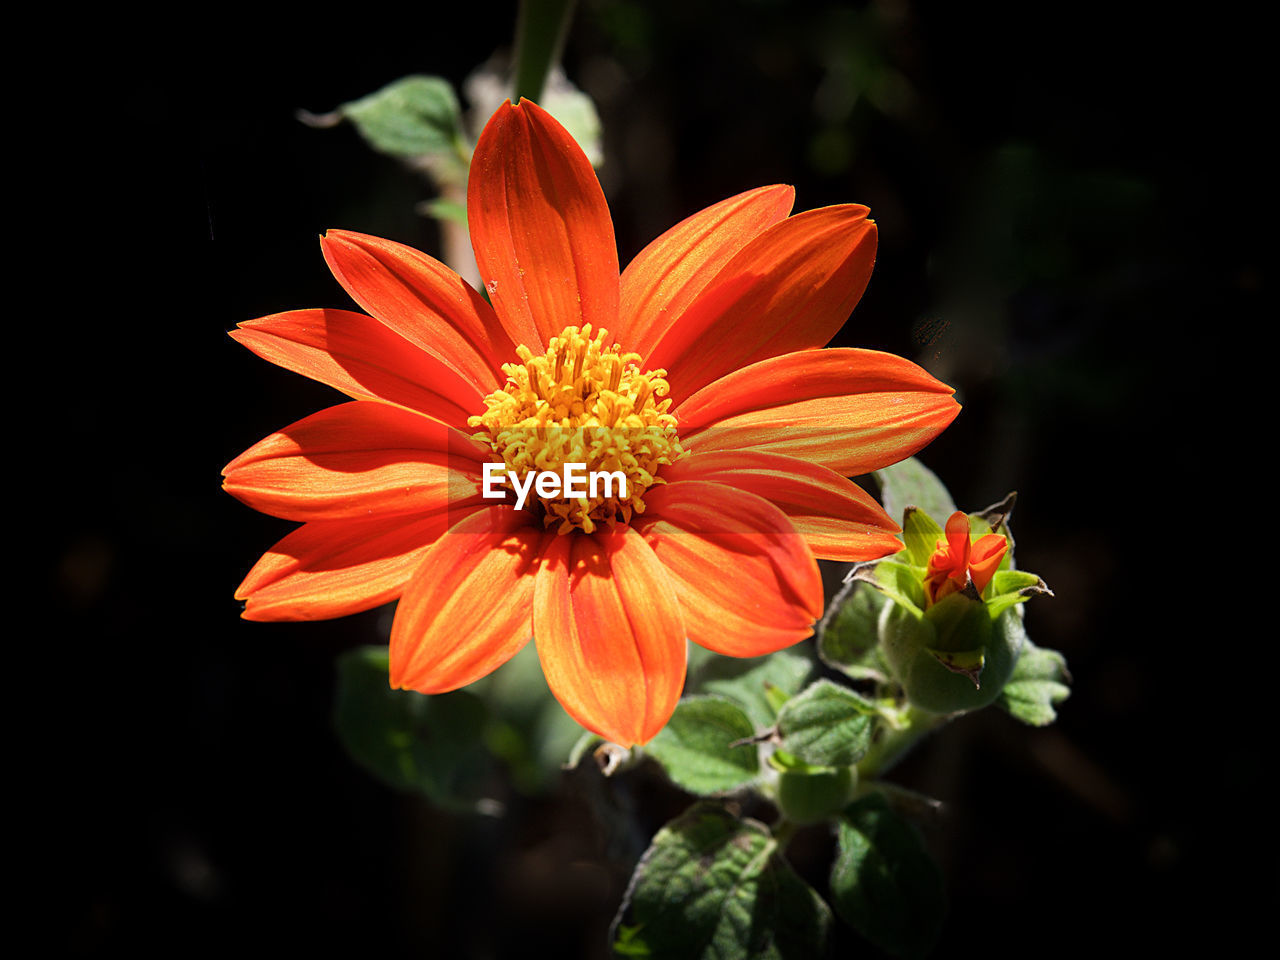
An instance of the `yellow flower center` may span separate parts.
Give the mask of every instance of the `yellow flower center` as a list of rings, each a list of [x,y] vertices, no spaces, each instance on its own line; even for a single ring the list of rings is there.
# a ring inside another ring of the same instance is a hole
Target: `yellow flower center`
[[[526,345],[516,349],[522,363],[503,364],[508,383],[485,398],[486,413],[468,418],[469,426],[484,428],[475,437],[491,446],[523,487],[528,473],[559,473],[563,487],[566,464],[583,464],[587,473],[622,473],[626,478],[624,497],[620,484],[601,484],[580,497],[543,497],[530,485],[530,504],[543,511],[544,526],[559,523],[558,534],[566,534],[576,528],[590,534],[601,522],[610,526],[644,512],[643,494],[650,486],[666,482],[657,475],[661,465],[671,464],[685,455],[677,434],[675,417],[667,412],[672,401],[662,399],[669,391],[665,370],[639,371],[640,354],[621,352],[619,345],[604,346],[608,332],[601,328],[593,337],[590,323],[580,328],[572,325],[552,339],[544,355],[536,357]]]

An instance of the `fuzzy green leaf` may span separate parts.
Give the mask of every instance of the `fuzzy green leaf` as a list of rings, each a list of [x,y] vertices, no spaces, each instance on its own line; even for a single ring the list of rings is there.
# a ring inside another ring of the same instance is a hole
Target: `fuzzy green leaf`
[[[687,692],[714,694],[728,699],[741,706],[759,730],[771,727],[776,719],[775,702],[782,696],[792,696],[801,689],[814,666],[809,657],[792,649],[757,658],[735,658],[712,655],[691,678]]]
[[[340,105],[339,112],[356,126],[362,137],[377,151],[401,159],[424,160],[434,173],[465,183],[468,151],[458,99],[450,83],[441,77],[414,75],[402,78],[363,98]]]
[[[691,793],[705,795],[733,790],[754,778],[759,772],[758,750],[754,744],[729,745],[753,737],[755,730],[751,720],[740,707],[728,700],[713,695],[682,698],[667,724],[645,748],[665,769],[674,782]]]
[[[836,767],[849,766],[860,760],[869,747],[873,716],[876,712],[874,705],[851,690],[826,680],[819,680],[786,703],[778,716],[778,730],[781,737],[781,749],[812,765]]]
[[[838,849],[830,879],[834,910],[876,946],[895,956],[920,957],[927,955],[939,936],[946,903],[942,875],[913,828],[892,812],[883,796],[873,793],[847,807],[838,824]]]
[[[341,741],[351,757],[388,785],[403,790],[420,791],[441,805],[463,806],[477,798],[486,770],[486,754],[480,742],[486,711],[481,701],[467,690],[433,696],[389,688],[388,677],[388,653],[386,647],[363,647],[339,657],[334,723]]]
[[[1011,677],[1004,687],[998,702],[1009,713],[1026,724],[1043,727],[1056,719],[1055,705],[1067,699],[1070,694],[1069,683],[1071,678],[1063,655],[1055,650],[1035,647],[1027,640]]]
[[[888,669],[879,654],[877,626],[881,610],[889,602],[886,596],[868,584],[853,581],[845,585],[833,600],[818,630],[818,653],[823,662],[855,679],[867,679],[883,682],[888,674]]]
[[[881,500],[886,510],[892,518],[902,517],[907,506],[916,506],[942,525],[957,509],[944,484],[914,456],[875,473],[881,485]]]
[[[762,823],[741,820],[714,804],[701,802],[660,830],[638,865],[611,932],[615,955],[682,960],[808,960],[823,956],[831,912],[816,892],[799,878],[781,856],[776,842]]]

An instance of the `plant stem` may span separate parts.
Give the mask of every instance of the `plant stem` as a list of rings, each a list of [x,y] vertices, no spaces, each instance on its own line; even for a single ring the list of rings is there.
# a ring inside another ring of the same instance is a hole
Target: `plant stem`
[[[911,748],[928,733],[946,723],[949,718],[946,714],[935,714],[909,706],[905,714],[906,724],[902,729],[885,728],[885,734],[873,744],[857,765],[859,781],[869,781],[875,779],[887,771],[908,753]]]
[[[541,98],[549,71],[560,58],[576,0],[521,0],[516,24],[514,88],[515,99],[527,98],[536,102]]]

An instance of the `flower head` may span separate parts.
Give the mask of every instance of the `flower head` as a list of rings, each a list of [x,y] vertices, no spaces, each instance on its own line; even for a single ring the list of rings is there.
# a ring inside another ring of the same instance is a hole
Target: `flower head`
[[[980,596],[990,582],[1007,550],[1008,542],[1004,535],[989,533],[974,541],[971,538],[968,515],[961,511],[955,511],[947,521],[944,538],[938,540],[936,549],[928,560],[924,582],[926,601],[930,606],[951,594],[962,591],[971,584],[974,592]]]
[[[645,743],[665,725],[683,689],[687,639],[732,657],[763,655],[808,637],[823,605],[816,557],[863,561],[897,551],[897,525],[849,477],[894,463],[928,444],[959,412],[950,389],[904,358],[858,349],[820,350],[846,320],[871,275],[877,233],[865,207],[841,204],[791,216],[792,188],[766,186],[725,200],[683,221],[647,246],[620,275],[609,209],[588,160],[564,129],[535,104],[499,107],[476,144],[468,187],[468,221],[488,301],[442,264],[406,246],[361,234],[332,230],[321,240],[324,257],[341,285],[367,313],[328,309],[292,311],[244,323],[231,335],[268,360],[335,387],[352,398],[268,436],[225,468],[225,489],[257,509],[303,524],[260,559],[236,592],[250,620],[313,619],[345,615],[399,598],[391,638],[391,685],[431,693],[456,689],[489,673],[534,638],[549,686],[564,708],[584,726],[620,744]],[[523,508],[484,496],[485,464],[499,464],[517,483],[576,464],[625,476],[626,487],[572,498],[535,491]]]

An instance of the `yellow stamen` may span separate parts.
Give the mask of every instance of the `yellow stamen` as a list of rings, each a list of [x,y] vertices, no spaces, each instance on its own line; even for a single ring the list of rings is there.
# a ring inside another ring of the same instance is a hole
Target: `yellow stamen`
[[[468,418],[469,426],[483,428],[474,436],[489,445],[523,484],[529,471],[556,471],[564,481],[564,464],[583,463],[587,473],[620,471],[627,478],[625,498],[616,484],[608,497],[602,484],[597,496],[541,498],[531,491],[530,502],[536,501],[547,527],[557,523],[560,535],[579,528],[588,534],[602,524],[610,526],[644,512],[643,492],[652,485],[664,483],[658,471],[686,455],[677,435],[675,418],[668,411],[671,401],[657,399],[667,394],[666,370],[639,371],[640,354],[622,352],[617,344],[606,347],[607,331],[599,330],[593,338],[590,323],[580,328],[572,325],[552,339],[544,356],[536,356],[523,344],[516,350],[521,363],[503,364],[508,383],[485,398],[486,413]]]

